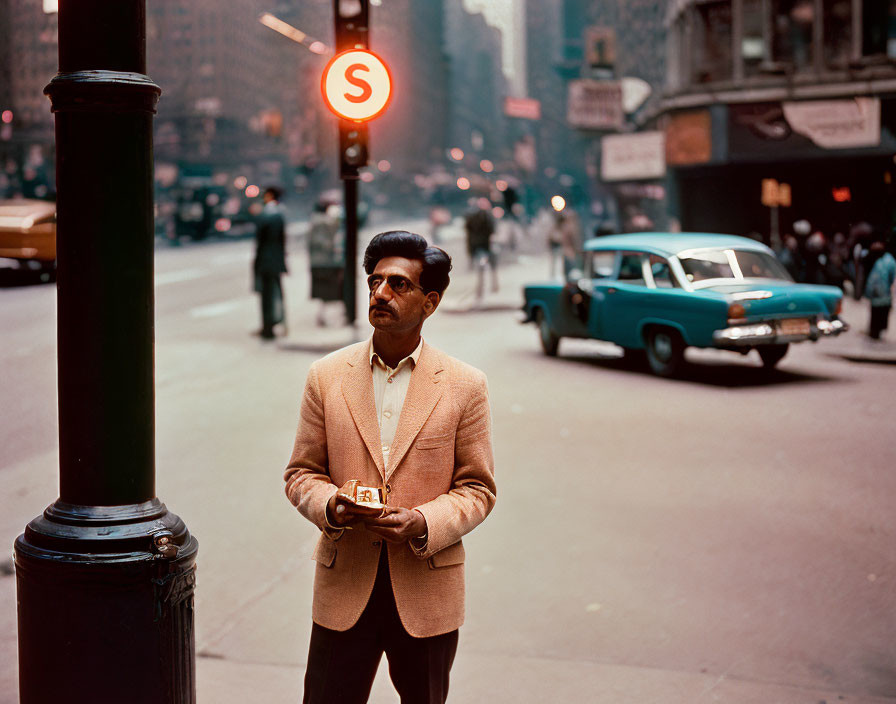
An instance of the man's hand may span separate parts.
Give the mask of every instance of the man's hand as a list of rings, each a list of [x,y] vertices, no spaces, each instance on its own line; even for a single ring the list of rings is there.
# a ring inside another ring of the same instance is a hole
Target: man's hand
[[[326,516],[331,525],[338,527],[343,527],[363,519],[378,515],[381,510],[358,505],[344,495],[353,481],[349,481],[336,493],[329,500],[326,509]]]
[[[427,531],[426,520],[419,511],[400,507],[387,507],[386,514],[378,518],[364,518],[364,523],[369,531],[392,543],[401,543],[425,535]]]

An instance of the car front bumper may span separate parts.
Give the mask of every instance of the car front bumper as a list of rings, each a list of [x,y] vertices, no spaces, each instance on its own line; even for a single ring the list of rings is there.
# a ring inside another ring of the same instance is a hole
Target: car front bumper
[[[720,347],[748,347],[769,344],[780,344],[810,340],[814,341],[824,337],[836,336],[848,330],[849,326],[843,321],[837,318],[829,320],[808,321],[808,329],[799,331],[787,330],[783,328],[783,321],[774,321],[731,326],[714,332],[713,337],[714,344]]]

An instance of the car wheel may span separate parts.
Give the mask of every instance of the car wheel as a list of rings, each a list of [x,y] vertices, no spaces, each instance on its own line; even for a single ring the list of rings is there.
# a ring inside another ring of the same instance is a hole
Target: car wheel
[[[648,330],[646,340],[646,354],[649,366],[655,374],[666,377],[674,376],[681,368],[684,357],[685,345],[680,335],[674,329],[662,327],[653,327]]]
[[[539,337],[544,353],[549,356],[556,356],[560,339],[551,328],[549,323],[542,309],[538,309],[536,316],[536,322],[539,332]]]
[[[40,279],[42,283],[56,282],[56,261],[43,264],[40,271]]]
[[[763,365],[767,369],[773,369],[781,360],[786,354],[790,344],[776,344],[758,347],[757,349]]]

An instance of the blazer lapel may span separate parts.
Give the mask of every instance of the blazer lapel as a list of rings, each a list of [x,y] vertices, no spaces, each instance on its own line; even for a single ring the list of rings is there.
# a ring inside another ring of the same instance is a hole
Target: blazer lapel
[[[379,426],[376,415],[372,373],[368,357],[369,347],[361,344],[359,353],[348,360],[349,372],[343,377],[342,392],[357,428],[381,475],[385,478],[385,472]]]
[[[387,480],[401,462],[423,425],[430,415],[441,397],[444,386],[439,384],[443,367],[439,354],[425,342],[418,361],[412,374],[408,390],[400,416],[398,426],[390,449],[388,466],[385,475]]]

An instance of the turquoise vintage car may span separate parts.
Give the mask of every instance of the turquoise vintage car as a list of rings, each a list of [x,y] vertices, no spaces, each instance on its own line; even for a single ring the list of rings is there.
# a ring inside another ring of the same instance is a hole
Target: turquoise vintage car
[[[591,338],[616,343],[630,357],[646,356],[651,369],[659,375],[671,376],[680,370],[686,347],[719,348],[746,353],[756,348],[765,367],[772,368],[784,357],[791,343],[841,334],[848,326],[838,318],[843,292],[837,287],[795,283],[769,247],[750,239],[731,235],[688,233],[635,233],[591,239],[584,248],[584,269],[574,281],[532,284],[524,287],[524,322],[536,322],[544,353],[554,356],[562,337]]]

